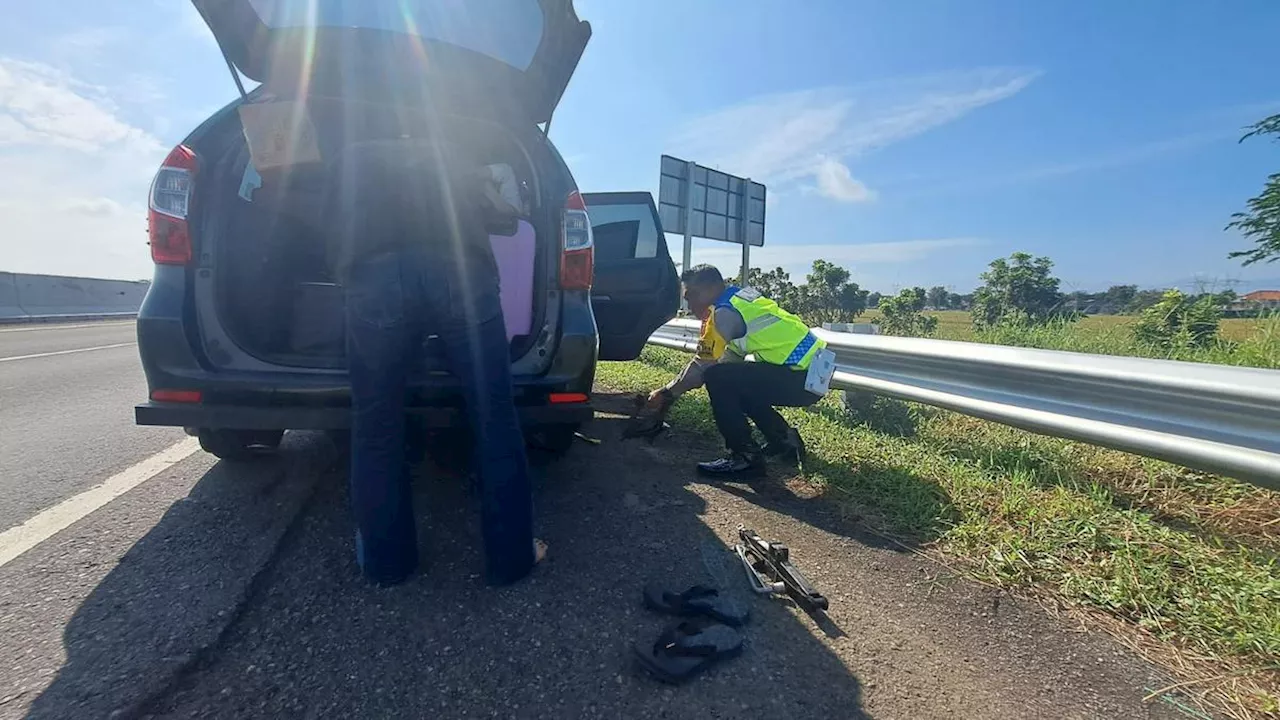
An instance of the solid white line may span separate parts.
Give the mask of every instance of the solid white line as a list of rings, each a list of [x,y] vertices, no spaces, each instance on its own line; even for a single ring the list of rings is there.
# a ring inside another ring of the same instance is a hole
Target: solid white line
[[[63,325],[55,324],[39,324],[32,326],[0,329],[0,334],[21,332],[44,331],[67,330],[71,329],[95,327],[114,327],[131,326],[135,324],[132,320],[128,322],[105,322]]]
[[[127,342],[107,345],[58,351],[27,355],[6,357],[0,358],[0,362],[4,362],[20,360],[32,359],[101,350],[117,348],[135,345],[137,342]]]
[[[111,477],[104,482],[41,512],[19,525],[0,533],[0,568],[76,522],[137,486],[193,454],[200,446],[197,438],[189,437]]]

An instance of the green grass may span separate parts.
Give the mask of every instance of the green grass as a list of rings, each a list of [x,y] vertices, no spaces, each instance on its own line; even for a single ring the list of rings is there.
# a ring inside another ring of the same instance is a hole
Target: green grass
[[[1268,707],[1280,709],[1280,568],[1276,553],[1280,543],[1280,494],[1130,455],[1030,433],[944,411],[879,399],[861,404],[857,417],[848,414],[835,393],[813,409],[785,411],[812,449],[808,477],[827,499],[849,509],[880,531],[952,556],[977,579],[1012,589],[1047,595],[1061,602],[1113,618],[1153,646],[1211,658],[1206,675],[1229,673],[1232,683],[1217,683],[1219,697],[1237,717],[1261,716]],[[598,381],[615,390],[643,391],[666,382],[687,360],[681,353],[648,347],[639,362],[601,365]],[[715,432],[704,393],[697,392],[677,403],[671,418],[677,429],[705,434]]]

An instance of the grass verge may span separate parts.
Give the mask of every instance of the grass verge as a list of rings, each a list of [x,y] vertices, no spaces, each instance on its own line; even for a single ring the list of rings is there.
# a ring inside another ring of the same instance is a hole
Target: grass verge
[[[1058,607],[1090,615],[1148,658],[1176,671],[1188,683],[1178,689],[1238,719],[1280,715],[1280,534],[1280,500],[1276,493],[1117,452],[1041,436],[948,412],[884,401],[850,415],[835,393],[813,409],[784,411],[810,445],[809,480],[876,530],[961,560],[973,578],[1052,601]],[[647,347],[639,362],[601,365],[598,382],[619,391],[643,391],[666,382],[687,358],[673,351]],[[677,404],[670,419],[678,429],[715,432],[705,394],[698,391]]]

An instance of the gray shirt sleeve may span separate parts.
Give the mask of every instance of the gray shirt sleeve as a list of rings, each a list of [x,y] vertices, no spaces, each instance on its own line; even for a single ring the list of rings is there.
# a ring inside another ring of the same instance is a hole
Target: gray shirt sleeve
[[[729,344],[720,358],[716,360],[693,358],[682,371],[666,388],[677,398],[687,392],[703,386],[703,375],[706,368],[719,362],[735,362],[743,359],[734,346]],[[727,344],[746,335],[746,323],[739,312],[730,307],[716,309],[714,319],[716,329]]]

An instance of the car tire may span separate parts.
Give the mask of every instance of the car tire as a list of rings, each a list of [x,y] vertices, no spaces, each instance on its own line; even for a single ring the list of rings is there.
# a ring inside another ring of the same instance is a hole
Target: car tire
[[[548,456],[552,459],[558,459],[567,453],[572,447],[576,438],[575,434],[580,430],[580,424],[556,424],[530,428],[528,432],[527,443],[532,450]]]
[[[198,430],[197,436],[203,450],[223,460],[240,462],[251,460],[272,454],[278,447],[282,439],[284,430],[244,430],[203,428]]]

